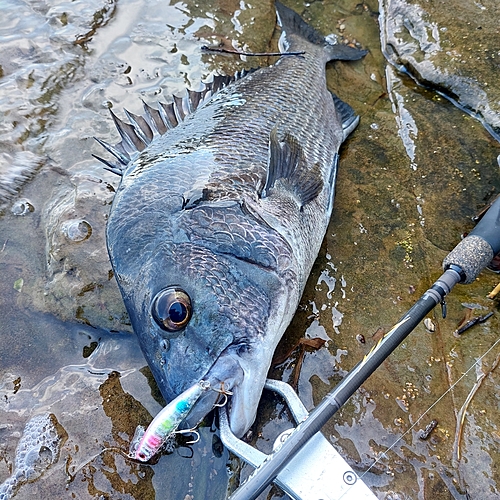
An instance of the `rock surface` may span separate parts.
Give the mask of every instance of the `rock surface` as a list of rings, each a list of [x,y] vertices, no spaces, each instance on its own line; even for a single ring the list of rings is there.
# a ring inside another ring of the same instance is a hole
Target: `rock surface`
[[[439,90],[484,121],[496,134],[500,134],[500,91],[498,83],[498,72],[500,68],[500,26],[498,22],[500,15],[500,6],[496,0],[448,2],[423,2],[403,0],[380,0],[381,15],[381,37],[384,53],[390,62],[398,67],[402,67],[420,83]]]

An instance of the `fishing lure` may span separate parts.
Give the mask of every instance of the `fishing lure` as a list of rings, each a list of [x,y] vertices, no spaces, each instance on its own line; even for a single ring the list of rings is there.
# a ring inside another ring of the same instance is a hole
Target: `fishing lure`
[[[146,462],[158,452],[170,435],[174,433],[179,425],[187,416],[195,404],[204,392],[211,388],[210,382],[201,380],[185,391],[173,400],[157,414],[142,436],[136,450],[133,453],[134,458],[142,462]]]

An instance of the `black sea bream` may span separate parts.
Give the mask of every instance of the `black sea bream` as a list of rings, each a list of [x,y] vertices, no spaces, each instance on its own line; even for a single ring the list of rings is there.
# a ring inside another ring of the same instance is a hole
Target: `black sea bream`
[[[119,161],[116,165],[105,160],[109,168],[122,176],[107,223],[107,245],[115,275],[139,342],[159,387],[168,402],[201,379],[231,393],[229,417],[232,431],[241,437],[252,424],[275,347],[293,317],[312,266],[318,254],[331,215],[339,147],[358,122],[351,108],[326,90],[325,63],[334,59],[359,60],[366,52],[344,45],[331,44],[292,11],[277,3],[278,21],[282,29],[280,50],[305,52],[302,56],[283,56],[272,66],[232,78],[218,77],[201,92],[191,92],[182,100],[176,97],[171,105],[159,105],[158,110],[146,105],[143,118],[127,112],[130,125],[113,116],[123,140],[114,147],[100,141]],[[209,412],[218,394],[209,390],[195,406],[200,417]]]

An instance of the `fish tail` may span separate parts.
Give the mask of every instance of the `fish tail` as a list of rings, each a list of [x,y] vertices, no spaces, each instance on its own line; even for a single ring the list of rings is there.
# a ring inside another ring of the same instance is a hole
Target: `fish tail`
[[[278,1],[275,4],[279,23],[282,29],[282,37],[280,40],[280,52],[305,50],[307,52],[311,44],[322,49],[322,53],[325,61],[338,60],[359,60],[367,54],[367,51],[341,44],[331,42],[305,21],[295,12]]]

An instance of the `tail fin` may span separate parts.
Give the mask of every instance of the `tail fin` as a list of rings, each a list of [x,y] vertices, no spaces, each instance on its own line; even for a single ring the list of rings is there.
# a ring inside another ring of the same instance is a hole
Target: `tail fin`
[[[290,45],[289,50],[299,50],[304,47],[297,46],[296,39],[305,40],[313,44],[324,48],[326,60],[356,60],[360,59],[366,55],[368,51],[358,49],[342,44],[333,44],[326,40],[324,36],[307,23],[295,12],[276,0],[275,5],[278,17],[278,21],[285,35],[286,42]]]

